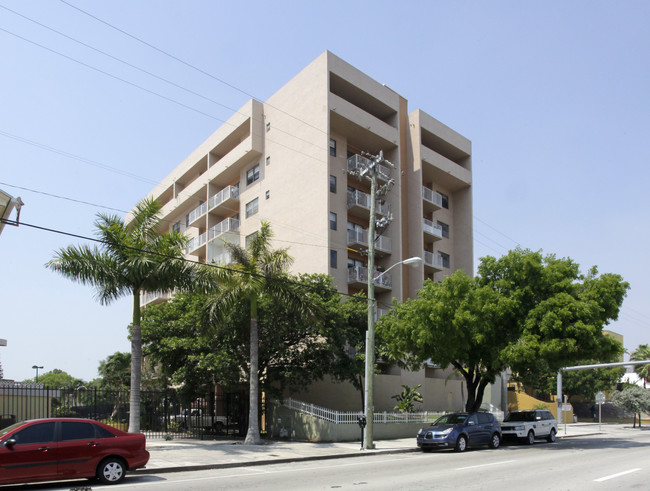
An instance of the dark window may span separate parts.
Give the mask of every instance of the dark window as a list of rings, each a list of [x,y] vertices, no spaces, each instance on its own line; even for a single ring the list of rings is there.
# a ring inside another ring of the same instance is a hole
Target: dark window
[[[337,267],[337,251],[335,250],[330,250],[330,267],[334,269],[338,268]]]
[[[491,414],[489,413],[478,413],[479,423],[480,424],[492,423],[493,419]]]
[[[253,233],[245,237],[245,246],[248,247],[253,239],[258,235],[258,233],[257,231]]]
[[[95,425],[91,423],[79,422],[62,422],[61,432],[61,440],[63,441],[76,440],[91,439],[95,438]]]
[[[446,209],[449,209],[449,198],[446,194],[440,193],[440,194],[442,198],[442,207]]]
[[[255,198],[255,199],[246,204],[246,218],[248,218],[258,213],[258,198]]]
[[[249,185],[259,179],[259,163],[252,168],[247,171],[246,175],[247,185]]]
[[[442,260],[442,266],[445,268],[450,268],[450,255],[445,253],[441,252],[439,253]]]
[[[265,194],[266,199],[269,199],[270,197],[270,192],[268,189]]]
[[[271,161],[271,157],[269,156],[267,156],[266,159],[266,164],[267,166],[270,165]]]
[[[337,181],[336,176],[330,175],[329,180],[329,186],[330,192],[335,193],[337,192]]]
[[[269,123],[268,121],[266,124],[266,130],[267,132],[270,131],[271,125],[270,121]]]
[[[48,422],[46,423],[41,423],[32,425],[16,433],[11,437],[20,445],[25,444],[48,443],[54,441],[54,432],[55,422]]]
[[[443,222],[439,221],[437,221],[438,227],[439,225],[442,229],[442,236],[446,238],[449,238],[449,225]]]
[[[336,140],[330,138],[329,146],[329,150],[330,156],[336,156]]]
[[[174,223],[173,227],[172,225],[172,230],[178,233],[180,233],[180,230],[181,224],[179,220],[178,222]]]
[[[189,227],[189,222],[190,222],[189,218],[189,214],[186,214],[186,227]]]
[[[332,230],[337,230],[337,217],[336,213],[330,212],[329,216],[330,228]]]

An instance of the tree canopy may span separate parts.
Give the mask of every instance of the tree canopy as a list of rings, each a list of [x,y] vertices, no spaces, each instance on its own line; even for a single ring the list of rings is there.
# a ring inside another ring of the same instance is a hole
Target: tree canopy
[[[86,383],[81,379],[76,378],[61,369],[54,369],[50,371],[39,375],[38,382],[43,384],[48,387],[55,388],[76,388],[84,385]],[[30,381],[35,381],[35,379],[31,379]]]
[[[634,385],[629,385],[621,391],[616,391],[612,397],[612,403],[627,411],[634,413],[635,417],[635,426],[636,424],[636,415],[639,414],[639,427],[641,427],[641,412],[650,412],[650,390]]]
[[[591,359],[608,360],[622,352],[622,346],[614,339],[603,334],[603,327],[616,318],[629,285],[617,274],[599,274],[594,267],[585,275],[580,274],[578,265],[570,259],[562,259],[529,250],[517,249],[498,259],[489,256],[481,259],[477,277],[471,278],[461,271],[457,271],[440,282],[426,281],[416,298],[399,304],[379,321],[378,334],[391,359],[415,369],[429,360],[444,367],[451,365],[464,377],[468,391],[466,410],[476,410],[480,406],[486,386],[508,367],[525,383],[533,384],[542,376],[563,367]]]
[[[630,358],[631,361],[639,361],[650,360],[650,346],[647,344],[641,344],[631,353]],[[648,382],[650,382],[650,364],[645,365],[639,365],[635,366],[635,371],[641,379],[645,388]]]

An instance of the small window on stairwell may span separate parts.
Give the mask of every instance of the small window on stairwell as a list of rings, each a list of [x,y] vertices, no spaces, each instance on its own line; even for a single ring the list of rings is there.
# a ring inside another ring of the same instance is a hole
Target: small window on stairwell
[[[442,262],[442,266],[445,268],[450,268],[450,255],[442,252],[439,252]]]
[[[449,225],[443,222],[439,221],[437,221],[437,225],[441,227],[442,231],[442,236],[446,238],[449,238]]]

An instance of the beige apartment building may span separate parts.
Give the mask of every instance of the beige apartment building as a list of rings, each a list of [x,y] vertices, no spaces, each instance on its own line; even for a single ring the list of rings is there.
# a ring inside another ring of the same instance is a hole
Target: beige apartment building
[[[363,152],[382,154],[394,166],[383,169],[395,183],[376,209],[379,217],[392,216],[392,221],[376,242],[376,270],[383,271],[407,258],[418,256],[425,260],[419,267],[397,266],[377,280],[375,288],[380,314],[390,306],[393,298],[401,300],[414,296],[427,277],[438,281],[458,268],[473,273],[472,190],[471,141],[419,109],[409,112],[407,100],[331,53],[324,52],[265,102],[250,100],[182,162],[149,194],[162,202],[165,223],[190,236],[186,255],[201,262],[229,263],[224,241],[246,244],[246,239],[258,230],[262,221],[270,221],[274,235],[274,247],[289,247],[294,273],[325,273],[332,276],[339,291],[351,293],[367,289],[367,257],[370,186],[348,173],[364,163]],[[459,381],[445,382],[449,373],[433,366],[415,374],[388,367],[375,383],[375,409],[389,411],[396,402],[389,397],[401,392],[401,384],[420,385],[427,409],[461,409],[463,397]],[[298,397],[338,410],[360,410],[360,395],[350,386],[324,381]],[[148,295],[142,303],[161,301],[162,297]]]

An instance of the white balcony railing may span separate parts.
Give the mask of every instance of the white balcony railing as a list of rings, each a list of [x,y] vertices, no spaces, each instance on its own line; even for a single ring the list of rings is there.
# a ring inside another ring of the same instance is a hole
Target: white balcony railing
[[[365,228],[361,230],[348,230],[347,243],[348,245],[359,244],[363,245],[368,246],[368,232]],[[390,253],[392,251],[391,246],[391,238],[384,236],[380,236],[376,239],[375,246],[376,250]]]
[[[348,267],[348,283],[368,283],[368,269],[362,266]],[[375,286],[388,289],[392,289],[392,276],[388,273],[382,275],[382,272],[375,270],[375,279],[373,282]]]
[[[365,168],[373,165],[373,162],[369,159],[360,155],[357,154],[350,156],[347,160],[348,171],[353,171],[359,169]],[[378,165],[378,178],[385,181],[389,179],[391,174],[391,168],[383,165]]]
[[[358,206],[367,210],[370,210],[370,195],[361,191],[355,189],[354,191],[348,191],[347,196],[347,205],[348,209],[353,207]],[[378,202],[375,209],[377,214],[382,215],[388,215],[389,210],[388,205],[384,203]]]
[[[239,186],[228,186],[223,189],[213,196],[208,200],[208,210],[211,210],[217,207],[222,203],[230,199],[239,199]]]
[[[206,243],[207,237],[207,233],[205,232],[194,238],[193,238],[188,241],[186,249],[186,253],[189,254],[202,246]]]
[[[188,220],[190,224],[194,222],[199,218],[207,213],[207,203],[203,203],[189,213],[189,220]]]
[[[428,188],[424,186],[422,188],[422,196],[424,200],[430,203],[439,208],[442,208],[443,204],[443,199],[441,194]]]
[[[441,255],[428,251],[424,251],[424,261],[425,265],[427,265],[437,269],[442,270],[443,268],[443,260]]]
[[[443,235],[442,226],[435,224],[430,220],[423,218],[423,228],[424,232],[442,239]]]
[[[239,220],[234,218],[227,218],[214,226],[208,229],[208,242],[228,232],[234,232],[239,231]]]

